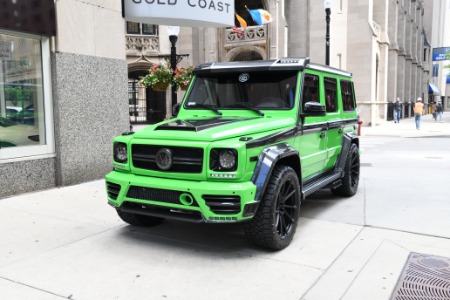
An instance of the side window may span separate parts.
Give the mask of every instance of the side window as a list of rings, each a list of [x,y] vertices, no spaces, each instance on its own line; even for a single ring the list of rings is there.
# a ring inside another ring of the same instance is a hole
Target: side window
[[[355,105],[353,89],[353,83],[350,81],[345,80],[341,80],[340,85],[341,89],[341,93],[343,104],[344,111],[351,111],[355,110]]]
[[[325,85],[325,97],[326,111],[329,112],[337,112],[337,80],[333,78],[324,77],[326,78],[324,79]]]
[[[302,104],[302,108],[304,108],[304,104],[307,102],[320,102],[319,87],[319,77],[316,75],[309,74],[305,74],[303,86]]]

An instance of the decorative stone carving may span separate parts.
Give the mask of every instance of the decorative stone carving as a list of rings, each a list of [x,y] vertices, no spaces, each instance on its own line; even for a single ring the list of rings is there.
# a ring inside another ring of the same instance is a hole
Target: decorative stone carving
[[[159,52],[159,37],[155,36],[143,37],[145,36],[131,36],[127,35],[126,38],[126,50],[127,54],[132,54],[141,53],[155,53]]]
[[[263,41],[266,42],[267,38],[267,26],[250,26],[240,34],[234,30],[232,29],[226,29],[226,44],[238,43],[245,42],[259,42]]]

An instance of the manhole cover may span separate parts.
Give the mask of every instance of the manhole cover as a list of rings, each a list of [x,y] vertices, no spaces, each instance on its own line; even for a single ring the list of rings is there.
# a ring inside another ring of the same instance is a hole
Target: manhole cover
[[[416,253],[411,253],[395,288],[392,295],[391,300],[450,300],[450,258],[429,255]]]

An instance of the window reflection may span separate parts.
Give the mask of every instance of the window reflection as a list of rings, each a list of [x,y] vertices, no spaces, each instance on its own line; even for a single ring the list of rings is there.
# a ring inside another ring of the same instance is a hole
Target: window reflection
[[[44,108],[42,70],[41,49],[41,40],[37,39],[0,33],[0,148],[13,147],[21,147],[45,144],[45,134],[43,108]]]

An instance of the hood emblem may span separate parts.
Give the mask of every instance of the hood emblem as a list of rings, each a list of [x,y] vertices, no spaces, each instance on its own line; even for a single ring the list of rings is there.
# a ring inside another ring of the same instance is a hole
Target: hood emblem
[[[239,81],[243,83],[248,81],[250,79],[250,75],[247,73],[243,73],[239,75]]]
[[[173,155],[172,151],[168,148],[161,148],[156,154],[156,163],[157,165],[160,169],[165,171],[171,168],[173,163]]]

